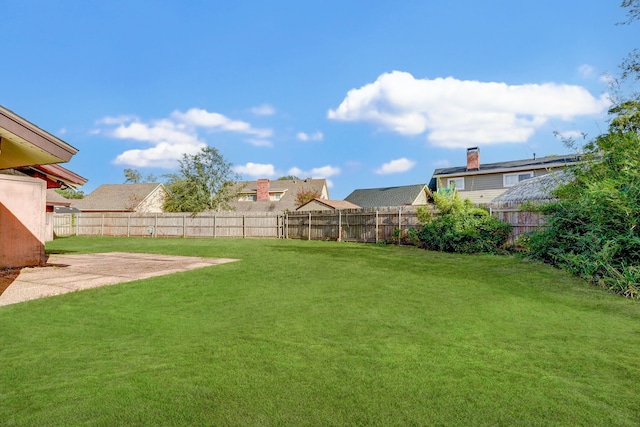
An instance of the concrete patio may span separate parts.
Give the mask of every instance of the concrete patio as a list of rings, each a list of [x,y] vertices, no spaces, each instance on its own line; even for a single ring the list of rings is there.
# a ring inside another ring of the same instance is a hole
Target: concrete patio
[[[117,252],[93,254],[49,254],[46,266],[0,270],[0,306],[86,289],[158,276],[236,261],[236,259],[220,258],[210,258]]]

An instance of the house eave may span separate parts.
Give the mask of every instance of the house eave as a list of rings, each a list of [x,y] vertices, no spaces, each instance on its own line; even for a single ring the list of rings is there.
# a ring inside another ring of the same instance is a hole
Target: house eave
[[[554,165],[547,164],[539,165],[525,165],[521,166],[492,169],[482,169],[470,171],[463,171],[459,172],[438,174],[434,173],[432,178],[442,178],[457,177],[481,175],[487,175],[509,173],[538,170],[552,170],[564,168],[570,164],[565,163]]]
[[[78,150],[70,145],[0,105],[0,169],[5,169],[36,164],[48,164],[68,162]]]

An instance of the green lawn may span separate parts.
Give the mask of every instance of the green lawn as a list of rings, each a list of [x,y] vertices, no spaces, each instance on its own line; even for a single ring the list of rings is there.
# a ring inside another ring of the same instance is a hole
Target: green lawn
[[[344,425],[579,426],[640,425],[640,304],[602,291],[551,267],[506,257],[450,255],[404,247],[309,241],[217,239],[213,240],[97,238],[74,237],[51,241],[46,250],[56,252],[126,251],[237,258],[243,261],[49,298],[0,308],[0,425],[58,426],[179,425],[285,425],[338,426]]]

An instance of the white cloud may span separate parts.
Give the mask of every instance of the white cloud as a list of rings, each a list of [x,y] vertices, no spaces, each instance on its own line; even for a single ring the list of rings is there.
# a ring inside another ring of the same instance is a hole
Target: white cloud
[[[138,120],[136,116],[130,115],[122,115],[118,116],[108,116],[101,119],[97,122],[98,124],[111,125],[117,125],[122,124],[133,121]]]
[[[608,108],[610,101],[606,94],[595,99],[584,87],[551,83],[516,85],[493,82],[463,81],[452,78],[415,79],[410,73],[396,71],[382,75],[374,82],[357,89],[350,90],[337,109],[328,111],[328,118],[342,121],[369,122],[402,135],[415,135],[426,134],[428,141],[434,145],[453,148],[463,148],[473,144],[489,144],[525,142],[543,125],[551,119],[569,121],[576,117],[600,114]]]
[[[261,164],[249,162],[242,166],[236,166],[233,168],[235,172],[244,175],[261,178],[268,177],[272,177],[276,175],[276,172],[274,166],[270,164]]]
[[[255,107],[251,108],[251,112],[256,115],[265,116],[271,115],[275,114],[275,108],[269,104],[265,103]]]
[[[299,177],[299,178],[326,179],[328,188],[333,187],[333,182],[327,178],[337,175],[341,174],[341,169],[338,167],[328,165],[320,167],[313,168],[310,170],[303,170],[297,167],[290,168],[287,174]]]
[[[405,158],[401,158],[399,159],[393,160],[387,163],[385,163],[379,168],[375,170],[375,173],[381,175],[400,173],[407,172],[415,166],[416,162]]]
[[[588,64],[584,64],[580,66],[579,65],[578,70],[579,74],[584,78],[590,78],[594,76],[595,75],[595,71],[594,67]]]
[[[221,114],[200,109],[192,108],[185,112],[175,111],[167,118],[145,122],[134,116],[105,117],[97,123],[108,127],[105,133],[113,138],[140,141],[152,146],[151,148],[132,149],[122,153],[115,159],[115,163],[137,167],[154,167],[171,168],[176,166],[183,154],[194,154],[207,145],[205,141],[198,135],[200,130],[231,132],[250,136],[246,142],[255,146],[271,146],[271,142],[265,138],[270,137],[273,133],[271,129],[254,128],[249,123],[238,120],[233,120]],[[102,133],[101,128],[94,133]]]
[[[193,108],[184,113],[178,111],[174,111],[171,116],[181,122],[193,126],[207,128],[213,130],[237,132],[256,136],[262,138],[270,137],[273,133],[271,129],[260,129],[254,128],[247,122],[237,120],[233,120],[221,114],[207,111],[202,109]]]
[[[294,167],[289,170],[288,174],[297,176],[301,178],[309,177],[318,179],[331,177],[332,176],[341,174],[341,169],[337,167],[327,165],[321,167],[313,168],[310,170],[305,171],[297,167]]]
[[[256,147],[273,147],[273,143],[270,140],[253,138],[250,138],[245,141],[248,143]]]
[[[182,158],[183,154],[196,154],[202,148],[206,146],[205,144],[199,144],[195,145],[189,144],[180,144],[161,142],[153,147],[144,150],[138,149],[128,150],[117,156],[114,163],[124,165],[130,165],[140,167],[152,167],[171,168],[175,166],[178,159]]]
[[[322,133],[323,132],[317,131],[316,132],[312,134],[308,134],[304,132],[300,132],[296,134],[296,138],[301,141],[322,141],[324,137]]]

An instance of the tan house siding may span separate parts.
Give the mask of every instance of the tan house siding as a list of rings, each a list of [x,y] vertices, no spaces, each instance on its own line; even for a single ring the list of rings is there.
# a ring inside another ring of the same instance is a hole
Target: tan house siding
[[[157,213],[163,212],[163,207],[164,203],[167,193],[163,186],[158,186],[155,190],[146,197],[135,209],[136,212]]]

